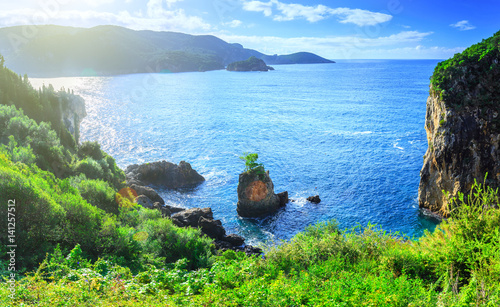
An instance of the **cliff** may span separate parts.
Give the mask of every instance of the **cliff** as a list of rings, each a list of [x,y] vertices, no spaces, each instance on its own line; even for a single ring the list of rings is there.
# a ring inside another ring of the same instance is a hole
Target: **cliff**
[[[59,102],[61,117],[61,121],[70,133],[74,138],[77,144],[79,143],[79,132],[80,124],[84,117],[87,115],[85,107],[85,103],[83,98],[77,95],[70,94],[63,92],[59,92]]]
[[[458,192],[468,194],[474,181],[483,182],[487,173],[486,184],[494,188],[500,186],[500,153],[499,149],[500,131],[500,65],[500,48],[499,43],[500,31],[493,36],[468,48],[464,52],[438,64],[431,79],[430,95],[427,102],[425,129],[427,134],[428,146],[424,159],[419,189],[419,206],[446,214],[446,206],[449,200],[443,191],[449,192],[451,197],[456,196]]]

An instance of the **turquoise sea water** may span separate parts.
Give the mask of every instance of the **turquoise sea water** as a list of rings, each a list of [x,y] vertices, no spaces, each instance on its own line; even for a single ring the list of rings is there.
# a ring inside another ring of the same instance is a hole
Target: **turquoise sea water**
[[[432,229],[436,224],[419,211],[417,200],[419,174],[427,144],[424,126],[429,79],[438,60],[367,60],[363,61],[340,61],[334,64],[296,65],[278,65],[275,71],[244,73],[221,71],[169,74],[141,74],[107,77],[32,79],[33,86],[51,83],[58,89],[62,86],[72,89],[86,100],[87,116],[81,124],[81,140],[97,140],[123,169],[130,164],[161,160],[174,162],[187,161],[208,180],[193,190],[178,191],[160,190],[160,194],[170,205],[186,207],[212,207],[215,219],[221,219],[228,232],[242,234],[251,243],[290,238],[308,225],[335,218],[343,229],[372,222],[389,231],[398,231],[410,236],[420,236],[424,229]],[[238,175],[245,166],[238,157],[244,152],[257,152],[261,163],[269,170],[277,193],[286,190],[294,201],[274,215],[264,219],[241,219],[236,212]],[[318,193],[322,200],[319,204],[307,203],[305,198]]]

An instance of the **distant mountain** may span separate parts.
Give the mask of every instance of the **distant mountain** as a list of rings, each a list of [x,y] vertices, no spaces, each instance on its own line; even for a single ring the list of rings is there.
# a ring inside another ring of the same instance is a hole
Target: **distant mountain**
[[[7,65],[16,72],[22,74],[26,73],[33,77],[77,76],[86,75],[110,75],[136,73],[202,71],[222,69],[229,63],[245,60],[252,56],[262,59],[268,64],[335,63],[314,54],[303,52],[287,55],[266,55],[254,50],[245,48],[239,44],[231,44],[211,35],[194,35],[172,32],[136,31],[116,26],[100,26],[88,29],[48,25],[34,27],[27,32],[25,27],[21,26],[0,29],[0,53],[5,57]]]

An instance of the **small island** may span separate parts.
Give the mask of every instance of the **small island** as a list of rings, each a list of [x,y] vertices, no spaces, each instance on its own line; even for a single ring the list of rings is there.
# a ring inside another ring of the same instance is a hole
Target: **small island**
[[[246,60],[242,61],[239,61],[231,63],[227,66],[226,70],[231,71],[265,71],[274,70],[274,68],[266,65],[266,64],[263,60],[258,58],[254,56],[252,56]]]

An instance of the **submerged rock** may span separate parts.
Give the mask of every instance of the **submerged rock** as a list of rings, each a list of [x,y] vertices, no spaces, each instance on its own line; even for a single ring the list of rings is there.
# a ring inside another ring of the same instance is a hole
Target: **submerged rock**
[[[204,177],[194,170],[189,163],[182,161],[177,165],[173,163],[165,161],[159,161],[157,162],[147,163],[139,165],[136,164],[128,166],[125,171],[128,185],[131,186],[135,184],[138,186],[153,185],[161,186],[172,189],[195,186],[205,181]]]
[[[321,200],[319,196],[320,195],[314,195],[316,196],[311,196],[307,198],[307,202],[308,201],[312,203],[316,203],[316,204],[321,202]]]
[[[255,172],[244,172],[239,175],[239,182],[237,190],[238,194],[237,213],[243,217],[261,217],[276,212],[280,207],[280,197],[274,193],[274,185],[269,175],[269,171],[262,174],[259,174]]]

